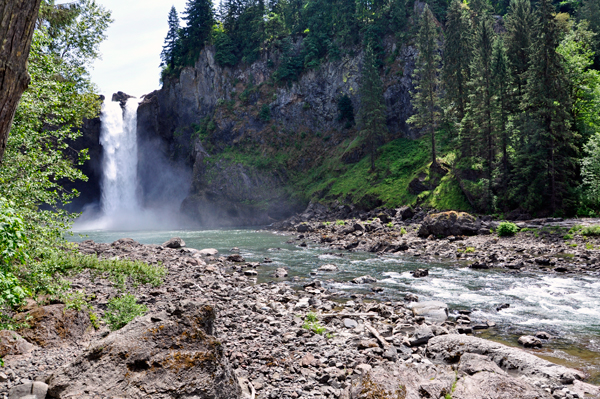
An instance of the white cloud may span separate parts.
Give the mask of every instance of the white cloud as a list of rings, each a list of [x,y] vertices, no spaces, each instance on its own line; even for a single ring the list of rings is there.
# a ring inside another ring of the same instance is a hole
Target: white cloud
[[[168,28],[167,19],[170,8],[173,4],[180,14],[184,10],[186,0],[96,0],[100,4],[111,11],[114,21],[107,32],[108,39],[100,45],[102,59],[95,62],[91,74],[93,82],[99,86],[101,93],[108,96],[117,91],[122,91],[135,96],[140,96],[159,88],[160,65],[160,55],[162,47]]]

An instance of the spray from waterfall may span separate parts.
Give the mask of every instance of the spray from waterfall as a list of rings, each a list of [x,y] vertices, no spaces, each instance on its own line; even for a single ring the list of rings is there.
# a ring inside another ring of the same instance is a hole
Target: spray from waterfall
[[[73,231],[100,230],[134,230],[179,228],[190,224],[179,214],[179,206],[187,194],[189,183],[189,172],[174,169],[159,150],[143,141],[141,150],[138,146],[139,139],[137,133],[137,111],[140,99],[130,97],[123,108],[117,101],[107,101],[102,105],[100,140],[103,149],[100,208],[94,207],[85,210],[74,226]],[[142,200],[138,194],[141,189],[138,173],[139,150],[146,159],[152,159],[152,185],[144,188],[159,200],[153,201],[150,209],[142,205]]]

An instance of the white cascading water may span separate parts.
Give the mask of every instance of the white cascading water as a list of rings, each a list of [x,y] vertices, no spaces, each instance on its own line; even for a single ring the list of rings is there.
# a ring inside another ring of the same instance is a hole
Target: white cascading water
[[[101,208],[106,219],[115,220],[121,217],[130,217],[141,210],[136,193],[137,183],[137,117],[138,99],[132,98],[127,102],[124,111],[121,107],[119,102],[105,102],[102,107],[102,123],[100,140],[104,153],[102,162],[103,170],[101,185],[102,189]]]

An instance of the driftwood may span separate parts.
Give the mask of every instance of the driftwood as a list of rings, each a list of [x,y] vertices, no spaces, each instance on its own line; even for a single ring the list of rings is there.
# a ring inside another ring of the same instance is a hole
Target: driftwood
[[[9,133],[17,106],[23,92],[28,86],[30,78],[27,72],[26,63],[29,55],[33,33],[35,28],[41,0],[0,0],[0,163],[1,163],[5,150]]]
[[[365,324],[365,328],[380,342],[384,349],[388,348],[391,344],[385,340],[385,338],[381,336],[377,330],[371,326],[367,324]]]
[[[374,312],[371,312],[367,313],[331,313],[323,314],[320,316],[324,318],[341,317],[371,317],[378,316],[378,313]]]

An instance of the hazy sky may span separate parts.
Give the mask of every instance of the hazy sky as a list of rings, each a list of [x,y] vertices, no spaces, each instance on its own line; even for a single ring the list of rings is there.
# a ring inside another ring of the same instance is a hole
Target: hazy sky
[[[95,62],[91,75],[93,82],[98,85],[102,94],[109,95],[117,91],[122,91],[132,95],[139,96],[146,94],[160,87],[159,79],[160,73],[159,65],[163,42],[168,30],[167,19],[170,8],[173,4],[180,14],[184,10],[186,0],[97,0],[97,3],[112,11],[114,21],[107,31],[107,40],[101,44],[102,59]]]

